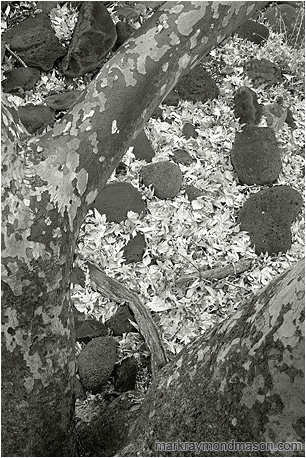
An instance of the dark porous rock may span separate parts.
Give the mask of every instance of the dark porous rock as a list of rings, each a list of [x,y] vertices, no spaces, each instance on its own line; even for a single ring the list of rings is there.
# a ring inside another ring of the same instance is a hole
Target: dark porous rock
[[[155,154],[151,143],[146,134],[144,130],[142,130],[138,135],[131,146],[135,147],[134,148],[133,152],[137,160],[146,160],[146,162],[151,162]]]
[[[175,162],[178,164],[182,164],[186,166],[190,165],[193,161],[194,162],[193,158],[191,157],[189,153],[182,149],[175,149],[173,152],[172,158],[174,162]]]
[[[182,99],[191,101],[196,102],[198,101],[204,103],[207,101],[218,97],[219,93],[219,90],[214,80],[207,71],[205,71],[201,65],[196,65],[189,73],[182,77],[174,88],[181,97]]]
[[[264,17],[269,23],[273,31],[279,33],[286,33],[286,38],[290,44],[297,47],[303,45],[305,40],[305,18],[302,9],[302,4],[305,2],[299,2],[300,8],[293,6],[294,1],[287,4],[276,4],[265,11]]]
[[[238,88],[234,96],[234,113],[235,117],[240,118],[240,122],[245,124],[254,125],[259,123],[262,115],[262,108],[257,100],[257,94],[251,89],[245,86],[241,86],[243,87]]]
[[[127,244],[123,249],[124,258],[126,263],[130,263],[137,262],[141,261],[146,247],[146,243],[144,235],[142,233],[138,233],[135,237],[131,238]]]
[[[296,124],[295,124],[292,112],[290,108],[288,108],[287,111],[287,116],[285,121],[291,129],[296,129]]]
[[[140,414],[140,409],[144,395],[135,391],[124,392],[105,407],[103,405],[103,399],[100,409],[92,401],[101,403],[101,399],[97,397],[93,400],[87,400],[87,402],[76,406],[76,418],[77,416],[76,427],[77,435],[82,446],[78,456],[87,456],[109,457],[114,456],[127,444],[130,430],[132,426],[136,421]],[[84,448],[86,451],[86,455],[84,455]],[[89,417],[92,421],[87,421]]]
[[[135,389],[137,372],[138,367],[137,362],[134,356],[130,356],[132,357],[125,358],[120,364],[116,365],[113,373],[115,382],[115,390],[120,392],[124,392]]]
[[[183,131],[182,129],[183,135],[187,138],[185,139],[193,138],[195,138],[194,139],[198,137],[198,133],[194,125],[190,123],[185,123],[184,127],[183,125]]]
[[[240,230],[248,232],[252,243],[255,247],[256,254],[267,253],[270,255],[285,252],[291,247],[291,224],[297,216],[301,209],[303,202],[302,198],[298,191],[288,186],[281,185],[269,188],[252,195],[248,198],[239,213],[238,222],[240,225]]]
[[[107,220],[110,222],[120,222],[126,219],[128,211],[132,211],[136,213],[141,214],[146,211],[146,206],[141,193],[133,186],[129,183],[125,182],[113,182],[106,185],[106,186],[98,195],[93,205],[100,214],[106,214]]]
[[[134,33],[135,29],[129,24],[127,22],[119,21],[116,25],[117,40],[113,48],[114,52],[116,50],[127,41],[130,36]]]
[[[250,126],[245,128],[242,132],[237,132],[231,154],[231,161],[241,183],[249,185],[266,185],[271,184],[277,179],[282,168],[281,158],[274,131],[271,128]]]
[[[34,133],[38,134],[43,132],[46,127],[55,120],[54,113],[49,107],[41,105],[27,104],[23,106],[19,106],[18,111],[20,120],[25,127],[29,133]]]
[[[135,322],[135,318],[130,309],[127,305],[119,307],[115,314],[110,317],[105,324],[108,328],[112,330],[114,336],[122,335],[125,333],[137,331],[136,330],[129,320]]]
[[[269,61],[265,59],[252,59],[246,62],[244,66],[244,72],[246,76],[250,78],[253,82],[255,87],[262,85],[266,86],[270,86],[275,85],[281,83],[283,79],[280,68],[276,64]]]
[[[108,380],[114,368],[116,360],[116,341],[111,337],[99,337],[91,340],[81,351],[78,357],[78,370],[81,383],[86,390],[90,390],[96,393],[101,390]]]
[[[183,178],[182,173],[179,166],[169,161],[161,161],[154,163],[150,164],[143,167],[140,172],[140,175],[145,186],[149,187],[151,185],[153,186],[156,197],[163,199],[169,199],[173,198],[177,196],[180,190]]]
[[[66,54],[66,49],[61,45],[52,28],[50,19],[47,14],[42,13],[26,19],[5,32],[3,33],[2,38],[6,43],[10,45],[11,49],[17,53],[19,57],[23,59],[28,66],[39,68],[44,71],[48,71],[52,69],[55,61]]]
[[[38,69],[29,67],[20,67],[22,68],[17,68],[10,71],[6,73],[6,79],[3,83],[3,91],[8,93],[12,93],[17,92],[21,90],[26,91],[32,89],[39,79],[40,77],[40,72]]]
[[[187,194],[188,199],[190,202],[194,200],[203,195],[203,191],[200,190],[192,185],[187,185],[185,189],[185,193]]]
[[[115,170],[115,174],[117,177],[120,176],[125,176],[127,173],[127,166],[124,162],[120,161]]]
[[[177,106],[180,100],[182,100],[182,98],[175,88],[173,90],[169,92],[169,93],[164,99],[162,103],[168,106]]]
[[[56,111],[68,110],[71,109],[81,95],[82,91],[78,90],[70,90],[72,91],[68,91],[61,93],[49,96],[44,99],[45,102],[48,106]]]
[[[101,322],[94,319],[86,319],[84,320],[80,320],[75,323],[75,336],[76,340],[82,342],[87,343],[94,338],[98,337],[107,336],[108,332],[106,326]]]
[[[269,31],[267,27],[255,21],[249,20],[243,22],[239,28],[234,32],[240,38],[248,40],[256,44],[261,45],[265,43],[269,36]]]
[[[39,1],[37,2],[36,3],[36,8],[40,10],[44,13],[49,13],[52,9],[57,7],[58,3],[59,2],[51,1]]]
[[[67,54],[62,61],[62,70],[64,74],[69,77],[79,77],[89,72],[101,67],[103,60],[108,52],[112,49],[117,39],[116,28],[105,6],[101,2],[85,1],[81,7],[78,19]]]

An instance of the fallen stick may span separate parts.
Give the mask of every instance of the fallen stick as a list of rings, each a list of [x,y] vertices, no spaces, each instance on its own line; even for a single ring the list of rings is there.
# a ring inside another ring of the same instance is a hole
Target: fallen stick
[[[91,285],[104,296],[118,302],[126,302],[132,310],[140,332],[143,336],[149,348],[151,353],[152,373],[153,377],[159,372],[161,368],[167,364],[168,360],[158,329],[149,312],[144,306],[137,295],[137,294],[127,288],[117,281],[109,277],[91,262],[87,263],[89,270]]]
[[[196,273],[186,276],[181,277],[178,282],[185,282],[192,281],[198,278],[201,280],[206,280],[210,281],[215,280],[219,280],[228,276],[235,276],[244,272],[251,268],[253,261],[251,260],[245,260],[243,261],[239,261],[233,264],[207,270],[200,270]]]

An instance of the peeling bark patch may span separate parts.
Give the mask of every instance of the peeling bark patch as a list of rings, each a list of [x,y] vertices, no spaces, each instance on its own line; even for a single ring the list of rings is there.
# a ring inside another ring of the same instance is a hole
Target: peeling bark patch
[[[254,378],[252,383],[247,386],[243,389],[242,390],[242,394],[240,402],[241,406],[245,406],[250,409],[253,408],[254,404],[258,401],[258,396],[262,393],[258,393],[260,389],[264,388],[265,384],[263,376],[260,374]]]
[[[204,1],[203,3],[197,10],[193,10],[185,13],[181,13],[178,18],[176,22],[178,31],[181,35],[188,36],[192,31],[194,27],[197,23],[199,21],[199,17],[203,17],[204,16],[201,16],[205,14],[207,5]],[[196,2],[197,6],[200,2]]]
[[[152,60],[158,62],[166,53],[170,49],[170,45],[163,45],[158,48],[158,43],[156,39],[156,28],[154,28],[149,30],[143,35],[141,37],[135,38],[135,42],[136,46],[133,50],[126,50],[127,54],[138,54],[137,63],[137,69],[140,74],[144,75],[147,73],[146,66],[146,61],[148,54]],[[148,49],[148,43],[150,43],[150,47]]]

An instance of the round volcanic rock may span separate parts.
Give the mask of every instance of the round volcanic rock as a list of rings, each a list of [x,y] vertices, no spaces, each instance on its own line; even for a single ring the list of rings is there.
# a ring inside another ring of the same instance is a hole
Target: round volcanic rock
[[[239,118],[241,123],[253,125],[259,123],[262,115],[262,108],[258,102],[256,92],[246,86],[241,86],[243,87],[238,88],[234,96],[234,113],[235,117]]]
[[[193,138],[195,138],[194,139],[198,137],[198,133],[194,125],[190,123],[185,123],[183,127],[183,128],[182,132],[186,139]]]
[[[169,161],[162,161],[150,164],[143,167],[140,172],[140,175],[145,186],[149,187],[151,185],[153,186],[156,197],[163,199],[170,199],[176,197],[180,191],[183,178],[182,173],[179,166]]]
[[[81,351],[78,357],[78,369],[81,383],[86,390],[91,390],[96,393],[101,390],[109,378],[114,368],[116,360],[116,341],[111,337],[99,337],[90,341]]]
[[[131,146],[135,147],[134,148],[133,152],[137,160],[146,160],[146,162],[151,162],[155,154],[152,145],[143,129],[138,135]]]
[[[191,202],[199,197],[203,195],[203,191],[199,190],[199,189],[192,185],[187,185],[185,189],[185,192],[189,201]]]
[[[129,183],[125,182],[113,182],[106,185],[97,196],[93,206],[101,214],[106,214],[107,220],[110,222],[120,222],[126,219],[128,211],[132,211],[136,213],[141,214],[146,211],[146,206],[139,191]]]
[[[115,391],[123,392],[135,389],[136,382],[137,372],[138,367],[137,362],[134,356],[130,356],[132,357],[125,358],[120,364],[116,365],[113,373],[115,382]]]
[[[269,188],[249,196],[239,213],[238,222],[240,225],[240,230],[248,232],[252,243],[255,247],[255,251],[257,255],[267,252],[270,255],[285,252],[291,247],[291,224],[297,216],[301,209],[303,200],[299,192],[289,186],[282,185]]]
[[[38,134],[43,132],[43,131],[51,122],[55,120],[54,113],[49,107],[41,105],[27,104],[26,105],[18,107],[18,111],[20,120],[25,127],[29,133],[34,133]]]
[[[188,152],[182,149],[175,149],[173,152],[172,158],[174,162],[178,164],[182,164],[186,166],[190,165],[190,164],[195,161],[193,159]]]
[[[231,161],[241,183],[249,185],[264,185],[271,184],[277,179],[282,168],[281,158],[274,131],[268,127],[246,126],[242,132],[236,132],[235,141],[231,153]]]
[[[218,97],[219,93],[219,90],[214,80],[210,75],[201,65],[197,65],[187,74],[181,78],[177,84],[174,89],[182,99],[191,101],[196,102],[198,101],[204,103],[207,101]]]
[[[283,79],[280,68],[274,63],[266,59],[251,59],[245,63],[244,68],[244,74],[248,77],[253,81],[254,87],[257,87],[263,85],[267,87],[281,83]]]

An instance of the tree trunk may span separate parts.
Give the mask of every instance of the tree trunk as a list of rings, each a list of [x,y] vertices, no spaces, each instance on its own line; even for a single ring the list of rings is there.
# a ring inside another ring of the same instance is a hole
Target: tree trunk
[[[178,81],[179,77],[267,2],[172,2],[164,4],[146,24],[107,62],[70,112],[50,131],[44,135],[27,140],[18,134],[18,127],[11,122],[12,110],[3,112],[3,188],[2,231],[3,235],[2,316],[3,328],[2,351],[2,454],[8,456],[74,456],[73,425],[73,398],[74,352],[73,322],[69,299],[69,277],[77,235],[88,208],[104,185],[127,148],[137,135],[156,107]]]
[[[300,260],[297,264],[274,281],[239,312],[189,345],[170,363],[160,373],[151,386],[142,406],[137,422],[124,449],[119,452],[119,456],[304,456],[301,447],[303,439],[304,407],[304,260]],[[274,454],[263,448],[251,451],[250,443],[271,443],[276,448]],[[284,451],[277,448],[277,443],[298,443],[296,449]],[[233,441],[249,443],[247,449],[234,449]],[[232,448],[217,449],[217,442],[230,443]],[[196,442],[201,448],[201,441],[212,445],[205,445],[195,454]],[[157,443],[164,443],[156,449]]]

